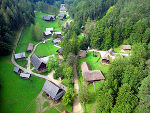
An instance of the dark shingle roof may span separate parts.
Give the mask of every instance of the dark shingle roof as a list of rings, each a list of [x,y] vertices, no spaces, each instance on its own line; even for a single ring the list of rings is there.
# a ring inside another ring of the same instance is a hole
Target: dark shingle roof
[[[34,65],[35,69],[38,69],[40,66],[42,62],[39,57],[35,54],[33,54],[31,58],[31,63]]]
[[[56,16],[54,15],[50,15],[46,16],[43,16],[43,19],[47,21],[48,21],[52,18],[54,21],[56,18]]]
[[[57,100],[62,97],[65,92],[65,91],[53,83],[47,80],[46,81],[42,89],[50,96],[51,96],[52,99]]]

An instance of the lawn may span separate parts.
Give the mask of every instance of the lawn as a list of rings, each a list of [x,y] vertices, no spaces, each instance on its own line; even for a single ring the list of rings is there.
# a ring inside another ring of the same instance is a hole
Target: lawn
[[[57,20],[53,22],[47,22],[42,19],[44,15],[45,16],[46,16],[49,14],[38,12],[36,12],[35,15],[35,24],[39,24],[42,30],[41,32],[46,31],[44,30],[48,27],[54,27],[54,31],[61,31],[62,28],[64,24],[67,20],[68,18],[69,20],[69,17],[66,19],[62,21],[60,21],[61,26],[58,25],[58,23],[59,19],[57,17]],[[32,42],[34,45],[38,43],[39,42],[37,42],[32,39],[32,33],[31,26],[29,25],[25,27],[22,33],[16,49],[16,53],[23,52],[25,52],[27,47],[30,42]],[[29,55],[30,54],[26,52],[26,56],[28,57]]]
[[[26,26],[22,32],[21,36],[16,49],[16,53],[25,52],[27,53],[25,53],[27,58],[28,55],[30,54],[25,51],[27,50],[26,49],[28,45],[31,41],[34,45],[38,42],[35,42],[32,38],[32,31],[30,27],[31,26]]]
[[[47,41],[46,43],[42,43],[38,45],[35,51],[35,55],[36,54],[39,56],[48,56],[53,54],[57,54],[57,52],[56,51],[60,48],[55,47],[52,43],[52,40]]]
[[[1,71],[0,72],[0,82],[1,86],[0,91],[1,92],[0,95],[1,96],[0,103],[0,112],[3,113],[19,113],[24,112],[26,111],[26,107],[32,102],[33,102],[33,106],[31,103],[31,107],[28,112],[32,113],[35,112],[35,105],[36,107],[34,100],[37,96],[41,90],[43,85],[45,81],[44,79],[41,79],[34,76],[32,76],[30,80],[22,79],[20,78],[18,74],[14,73],[13,70],[14,67],[10,60],[10,56],[6,57],[0,57],[0,63],[1,61],[0,67]]]
[[[88,62],[88,63],[90,66],[91,70],[101,70],[105,77],[106,80],[107,78],[107,74],[109,67],[109,65],[105,65],[101,63],[101,58],[98,62],[96,61],[100,58],[93,57],[93,53],[92,52],[88,52],[86,58],[80,59],[79,60],[79,64],[78,68],[79,72],[79,88],[83,80],[83,78],[81,73],[81,69],[80,67],[83,62]],[[88,87],[90,94],[90,96],[88,104],[87,103],[86,108],[88,112],[89,113],[97,108],[95,108],[96,100],[96,95],[94,90],[94,86],[89,84]],[[104,83],[102,82],[97,82],[96,81],[95,86],[96,91],[98,91],[99,87]],[[84,108],[83,106],[82,104],[82,108]]]
[[[70,105],[65,106],[63,103],[60,103],[60,104],[54,107],[52,107],[51,108],[43,113],[61,113],[59,112],[60,111],[62,112],[65,111],[65,110],[68,111],[70,113],[72,112],[72,106]],[[57,109],[59,109],[57,110]],[[60,110],[58,111],[58,110]]]
[[[78,39],[81,41],[83,38],[82,34],[80,34],[79,36],[78,34]]]
[[[57,19],[53,22],[47,22],[43,20],[43,16],[47,16],[51,14],[42,13],[40,12],[36,12],[35,15],[36,19],[35,17],[35,23],[40,25],[42,29],[42,31],[46,31],[44,30],[48,27],[54,27],[54,31],[61,31],[62,29],[62,28],[67,20],[68,19],[70,18],[68,17],[66,17],[68,18],[62,21],[58,19],[58,17],[55,18]]]

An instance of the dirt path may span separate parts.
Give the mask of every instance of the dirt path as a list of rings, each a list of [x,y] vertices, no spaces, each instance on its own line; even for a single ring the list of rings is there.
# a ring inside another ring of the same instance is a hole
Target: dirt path
[[[73,113],[82,113],[83,112],[82,107],[79,101],[78,97],[75,97],[73,103]],[[78,80],[78,76],[76,66],[74,66],[75,75],[74,80],[74,88],[77,94],[78,94],[79,90]]]

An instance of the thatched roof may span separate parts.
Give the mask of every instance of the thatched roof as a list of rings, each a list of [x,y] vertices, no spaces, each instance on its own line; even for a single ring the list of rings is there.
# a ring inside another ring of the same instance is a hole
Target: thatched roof
[[[42,89],[54,100],[58,100],[59,99],[64,95],[65,91],[59,87],[55,84],[47,80],[46,81]]]
[[[102,58],[102,60],[109,60],[109,52],[107,52]]]
[[[78,52],[78,56],[82,58],[85,58],[86,56],[86,51],[85,50],[81,50]]]
[[[112,57],[115,53],[114,49],[109,49],[108,51],[110,55],[111,53]]]
[[[87,62],[83,62],[81,66],[82,74],[83,77],[89,82],[95,81],[104,80],[105,79],[101,71],[99,70],[93,70],[95,71],[90,70],[90,68]]]
[[[29,43],[27,49],[27,51],[32,51],[34,46],[33,43]]]
[[[125,50],[131,50],[131,45],[122,45],[122,49]]]

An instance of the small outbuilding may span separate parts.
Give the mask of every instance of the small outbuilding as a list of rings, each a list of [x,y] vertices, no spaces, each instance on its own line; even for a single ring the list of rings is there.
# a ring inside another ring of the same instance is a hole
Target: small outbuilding
[[[68,10],[64,7],[61,7],[60,10],[60,12],[66,12]]]
[[[20,74],[22,71],[20,68],[16,67],[15,66],[13,71],[18,74]]]
[[[59,14],[58,13],[58,17],[61,21],[62,20],[66,19],[66,14],[61,14],[63,13]]]
[[[29,79],[30,78],[30,74],[26,73],[20,73],[20,77],[22,78]]]
[[[57,102],[60,100],[65,93],[65,90],[64,90],[55,84],[50,81],[46,80],[46,81],[42,89],[46,94],[48,96],[53,100]]]
[[[42,60],[35,54],[33,54],[31,58],[31,62],[38,73],[46,72],[47,70],[46,64],[42,61],[44,60]]]
[[[52,44],[57,44],[62,41],[61,40],[60,38],[59,38],[55,39],[52,41]]]
[[[25,52],[20,52],[22,53],[18,53],[14,55],[15,59],[19,61],[26,60]]]
[[[89,82],[90,83],[96,82],[99,81],[104,81],[105,79],[101,71],[99,70],[93,70],[93,72],[90,68],[89,64],[87,62],[83,62],[81,65],[82,74],[83,78]]]
[[[110,57],[108,51],[102,58],[102,63],[106,64],[110,64]]]
[[[55,36],[56,34],[58,38],[62,38],[61,32],[54,32]]]
[[[78,53],[78,57],[81,58],[85,58],[86,56],[86,51],[84,50],[80,50]]]
[[[32,52],[32,51],[34,47],[33,43],[29,43],[26,51],[28,52]]]
[[[47,21],[51,21],[49,22],[54,21],[56,20],[56,15],[47,15],[49,16],[45,16],[44,15],[43,20]]]
[[[131,50],[131,45],[122,45],[122,49],[123,51],[127,51]]]

